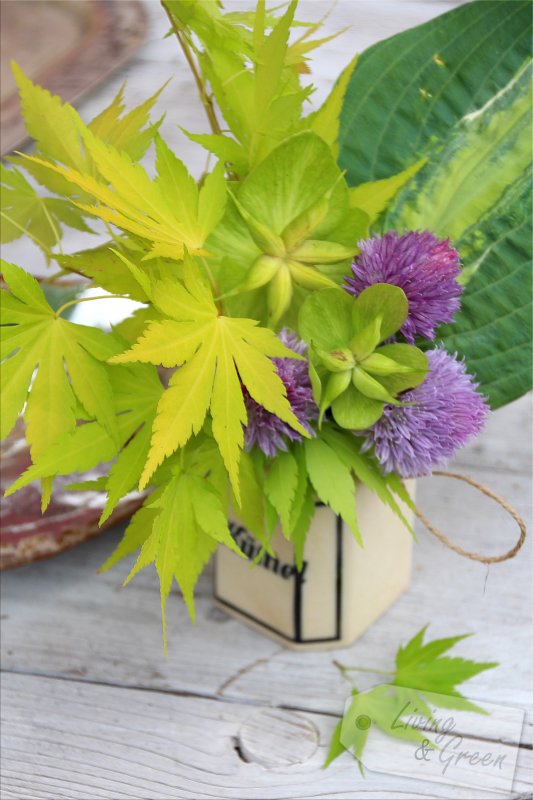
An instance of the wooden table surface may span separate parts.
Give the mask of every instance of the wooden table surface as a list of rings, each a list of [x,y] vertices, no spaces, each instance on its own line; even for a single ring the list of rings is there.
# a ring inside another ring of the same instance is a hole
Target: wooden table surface
[[[60,799],[127,798],[304,798],[480,798],[480,792],[373,772],[364,781],[347,753],[326,770],[322,769],[330,738],[349,691],[332,661],[387,670],[398,646],[430,620],[430,637],[468,632],[476,633],[456,649],[465,657],[502,662],[499,668],[480,675],[469,684],[470,697],[531,710],[531,540],[515,560],[489,567],[458,557],[420,528],[411,588],[357,643],[347,650],[302,654],[285,649],[231,619],[214,606],[209,572],[198,586],[197,623],[192,627],[177,591],[169,598],[169,653],[163,657],[156,572],[145,570],[125,590],[120,588],[128,563],[100,577],[95,573],[120,538],[117,529],[47,562],[32,565],[2,575],[2,789],[4,798]],[[176,128],[177,122],[194,131],[204,131],[205,124],[189,78],[171,40],[160,41],[166,26],[157,2],[146,3],[152,24],[149,39],[129,68],[81,105],[84,116],[96,113],[128,77],[127,98],[136,103],[174,72],[175,76],[158,107],[168,112],[162,131],[173,147],[180,147],[196,173],[202,169],[204,157]],[[500,493],[527,518],[530,497],[530,403],[523,399],[493,414],[485,432],[453,465]],[[428,19],[458,3],[436,2],[356,2],[338,2],[326,25],[329,30],[352,24],[352,31],[325,48],[315,65],[321,100],[352,53],[385,36]],[[419,506],[435,523],[467,548],[494,553],[506,550],[517,534],[513,524],[500,509],[464,485],[438,477],[419,481]],[[532,717],[524,725],[512,797],[533,796]],[[19,242],[5,248],[5,257],[42,272],[42,260],[31,244]],[[329,4],[306,1],[299,17],[318,17]],[[90,246],[94,239],[69,232],[67,247]]]

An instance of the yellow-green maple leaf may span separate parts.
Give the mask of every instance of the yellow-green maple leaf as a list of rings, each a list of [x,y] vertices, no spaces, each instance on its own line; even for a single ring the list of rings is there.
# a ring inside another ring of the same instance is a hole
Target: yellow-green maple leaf
[[[168,80],[161,88],[145,101],[122,116],[125,106],[123,101],[125,84],[123,84],[111,104],[100,113],[88,124],[88,128],[98,137],[122,152],[126,152],[135,161],[141,158],[152,140],[159,127],[161,120],[152,125],[145,126],[149,121],[149,113],[168,82]]]
[[[127,532],[122,550],[127,552],[143,543],[138,558],[126,581],[130,580],[143,568],[155,562],[160,582],[161,608],[165,649],[167,640],[165,607],[174,577],[178,582],[191,617],[194,622],[193,591],[199,575],[219,543],[223,543],[235,553],[242,556],[228,529],[227,514],[220,497],[208,481],[192,474],[183,472],[171,478],[156,498],[148,501],[147,507],[154,516],[150,533],[143,538],[136,529],[135,518],[131,546]],[[115,562],[112,556],[105,565],[105,568]],[[142,514],[145,522],[147,516],[142,509],[136,514]]]
[[[13,61],[11,67],[18,87],[21,104],[21,110],[28,133],[34,138],[39,155],[82,172],[92,173],[94,168],[89,155],[82,145],[81,132],[84,126],[76,110],[68,103],[30,80]],[[99,138],[137,161],[144,153],[157,132],[161,120],[153,124],[149,124],[149,113],[166,84],[140,105],[123,114],[125,108],[123,100],[124,84],[120,89],[113,101],[88,124],[89,130]],[[77,188],[61,176],[43,168],[37,163],[26,162],[26,168],[36,180],[53,192],[70,196]],[[20,164],[20,158],[15,156],[8,159]]]
[[[144,333],[128,351],[109,360],[113,363],[143,362],[178,367],[159,403],[153,429],[150,451],[139,485],[143,490],[159,465],[202,429],[208,411],[212,418],[212,431],[225,463],[235,493],[239,498],[239,461],[244,439],[243,427],[247,419],[241,384],[245,386],[252,398],[303,435],[308,435],[292,411],[284,386],[271,359],[275,357],[300,358],[285,346],[271,330],[260,328],[255,320],[230,318],[220,315],[208,289],[203,284],[191,262],[186,262],[186,287],[178,283],[159,282],[155,285],[153,301],[159,309],[173,318],[149,323]]]
[[[152,365],[136,364],[125,366],[116,366],[110,370],[109,378],[111,382],[116,420],[117,436],[111,436],[97,421],[86,421],[64,432],[56,438],[34,459],[34,463],[6,490],[6,497],[39,478],[44,482],[49,481],[56,475],[68,475],[74,472],[85,472],[116,457],[102,486],[108,493],[108,498],[100,520],[100,525],[110,516],[120,499],[136,486],[145,463],[149,447],[152,424],[163,388],[156,369]],[[48,398],[43,398],[43,411],[47,409]],[[35,381],[30,394],[30,399],[35,391]]]
[[[79,405],[112,435],[116,436],[116,422],[112,389],[108,376],[105,361],[120,349],[120,344],[113,336],[96,329],[74,324],[58,316],[49,305],[37,281],[17,266],[2,261],[2,271],[10,292],[2,291],[2,325],[0,329],[2,366],[1,375],[2,410],[0,432],[2,438],[8,435],[25,405],[26,436],[31,448],[32,460],[38,460],[60,436],[76,427],[76,411]]]
[[[399,191],[427,162],[427,158],[423,158],[401,172],[385,179],[360,184],[349,189],[351,207],[361,209],[368,215],[371,225],[385,209]]]
[[[79,168],[84,166],[87,162],[83,153],[79,127],[79,116],[73,107],[45,89],[32,83],[16,63],[12,61],[11,66],[19,91],[22,112],[28,133],[34,138],[41,151],[51,158],[71,167]]]
[[[61,225],[66,225],[90,233],[91,229],[84,222],[81,211],[66,200],[54,197],[43,197],[31,186],[20,171],[14,168],[8,169],[0,165],[1,191],[1,209],[0,214],[2,219],[0,237],[2,243],[12,241],[26,233],[48,256],[52,246],[59,242],[62,234]]]
[[[142,166],[133,162],[129,156],[97,138],[79,122],[80,132],[85,146],[98,172],[97,176],[36,157],[26,156],[27,163],[36,163],[59,174],[99,202],[94,205],[83,203],[76,204],[84,211],[152,243],[152,248],[149,255],[182,259],[185,247],[189,253],[204,254],[203,246],[207,237],[220,220],[225,210],[226,194],[223,165],[218,165],[206,179],[200,190],[185,168],[160,137],[156,137],[156,144],[158,177],[153,181]]]

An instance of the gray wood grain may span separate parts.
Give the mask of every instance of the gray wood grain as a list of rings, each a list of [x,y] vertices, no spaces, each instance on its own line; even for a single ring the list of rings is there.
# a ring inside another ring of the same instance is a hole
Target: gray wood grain
[[[130,567],[125,562],[103,576],[95,574],[119,536],[116,531],[50,560],[5,574],[2,581],[3,661],[5,669],[71,676],[107,683],[194,692],[211,697],[219,695],[339,714],[346,696],[346,686],[331,663],[335,657],[348,664],[386,668],[399,644],[432,619],[431,634],[475,632],[476,636],[460,645],[465,656],[501,659],[502,667],[479,676],[471,685],[474,696],[527,705],[531,703],[529,676],[529,622],[531,610],[528,593],[531,541],[514,561],[488,567],[458,557],[419,529],[412,585],[391,610],[348,650],[301,655],[281,648],[214,608],[209,572],[202,577],[198,588],[197,623],[192,627],[183,603],[174,590],[169,601],[169,651],[167,659],[162,658],[158,578],[149,568],[124,589],[119,588]],[[468,547],[501,549],[516,533],[503,515],[497,528],[491,503],[472,494],[464,503],[455,485],[445,488],[445,479],[420,480],[419,503],[444,529]],[[528,486],[527,477],[500,473],[493,485],[522,511]],[[485,480],[487,475],[471,471],[473,476]]]
[[[258,713],[245,704],[125,689],[30,676],[4,675],[2,681],[3,785],[6,798],[127,798],[138,800],[142,798],[258,798],[341,798],[379,800],[410,798],[449,798],[450,786],[368,772],[363,781],[348,754],[341,757],[331,769],[322,768],[335,720],[332,716],[304,712],[261,715],[264,728],[263,744],[283,736],[288,765],[277,764],[266,767],[245,755],[240,737]],[[523,750],[516,791],[525,793],[532,788],[531,761]],[[299,733],[312,731],[317,744],[303,756]],[[480,794],[457,787],[453,798],[476,798]]]

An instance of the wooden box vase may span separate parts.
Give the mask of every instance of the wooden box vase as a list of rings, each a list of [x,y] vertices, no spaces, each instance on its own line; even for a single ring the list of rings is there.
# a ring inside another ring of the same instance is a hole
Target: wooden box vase
[[[218,605],[240,620],[289,647],[297,649],[331,649],[350,645],[380,616],[392,605],[410,582],[412,550],[412,537],[392,510],[381,502],[366,486],[360,485],[357,491],[357,512],[364,548],[358,544],[349,528],[327,507],[318,505],[305,544],[303,569],[298,573],[294,562],[292,544],[285,539],[280,530],[275,530],[272,542],[275,557],[266,553],[256,567],[225,548],[218,548],[215,561],[215,599]],[[230,525],[233,537],[243,552],[253,561],[261,546],[243,525],[234,520]],[[414,514],[402,504],[403,515],[412,523]],[[407,482],[406,487],[414,496],[414,482]]]

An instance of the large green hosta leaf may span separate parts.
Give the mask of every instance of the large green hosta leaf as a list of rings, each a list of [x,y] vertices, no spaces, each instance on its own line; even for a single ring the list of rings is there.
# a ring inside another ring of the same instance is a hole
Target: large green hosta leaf
[[[349,185],[385,178],[404,169],[429,150],[434,143],[447,139],[453,126],[467,114],[481,108],[514,78],[530,54],[531,30],[531,5],[526,1],[485,0],[466,4],[424,24],[377,43],[363,53],[351,77],[345,98],[339,138],[341,166],[346,169]]]
[[[501,217],[496,214],[480,224],[479,234],[488,245],[482,264],[469,283],[463,299],[461,310],[453,325],[448,325],[440,330],[446,349],[466,354],[469,371],[476,375],[482,389],[488,396],[492,408],[497,408],[526,393],[531,387],[532,340],[530,283],[531,279],[531,214],[530,181],[525,178],[510,189],[517,195],[518,204],[502,209]],[[518,191],[521,183],[522,193]]]
[[[531,71],[529,63],[504,89],[483,108],[466,116],[453,127],[447,140],[433,148],[427,165],[399,193],[386,218],[387,227],[399,225],[411,229],[425,227],[440,235],[450,237],[455,244],[461,245],[464,236],[469,244],[460,253],[470,264],[484,253],[487,245],[484,235],[475,234],[481,222],[494,213],[503,214],[518,200],[515,192],[507,192],[508,188],[525,174],[531,162],[531,104],[532,96]]]
[[[341,165],[346,168],[350,184],[385,178],[407,168],[423,156],[429,161],[398,194],[379,224],[384,229],[429,229],[441,236],[449,236],[458,248],[464,264],[463,281],[468,284],[456,323],[441,330],[445,346],[463,353],[495,408],[517,398],[531,387],[529,364],[531,301],[527,276],[531,249],[530,215],[527,209],[531,155],[531,84],[530,63],[531,5],[526,2],[485,2],[469,3],[427,23],[373,46],[363,55],[348,87],[341,125]]]

